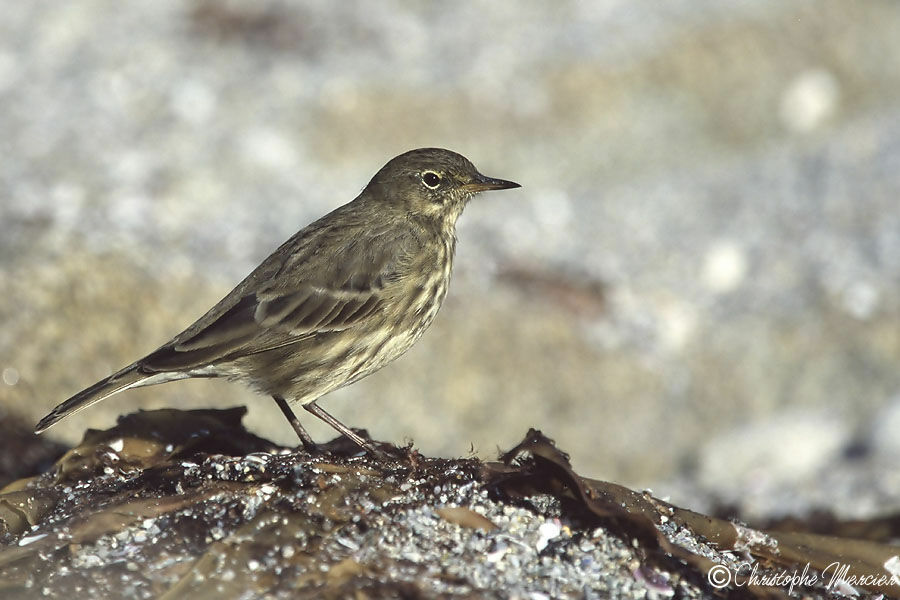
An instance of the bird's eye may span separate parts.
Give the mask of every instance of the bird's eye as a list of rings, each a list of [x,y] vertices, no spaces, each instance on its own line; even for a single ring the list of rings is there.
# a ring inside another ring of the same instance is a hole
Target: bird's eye
[[[441,181],[440,175],[432,171],[427,171],[422,174],[422,181],[428,188],[432,189],[436,189],[440,185]]]

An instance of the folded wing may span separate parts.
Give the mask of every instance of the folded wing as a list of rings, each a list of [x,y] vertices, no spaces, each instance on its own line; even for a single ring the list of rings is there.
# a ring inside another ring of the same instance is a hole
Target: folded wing
[[[352,237],[343,251],[328,258],[317,252],[316,233],[324,236],[326,232],[300,232],[307,235],[287,242],[294,245],[283,261],[264,263],[217,306],[172,341],[138,362],[140,370],[148,374],[175,370],[198,369],[213,363],[256,353],[300,342],[312,335],[342,330],[359,325],[378,313],[385,303],[385,284],[401,276],[408,263],[412,239],[396,239],[391,243],[373,243],[363,235]]]

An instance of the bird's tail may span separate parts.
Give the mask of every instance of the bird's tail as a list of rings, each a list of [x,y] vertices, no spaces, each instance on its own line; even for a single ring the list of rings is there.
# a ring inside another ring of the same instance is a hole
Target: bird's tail
[[[83,390],[57,406],[35,426],[35,433],[42,433],[63,418],[83,409],[116,393],[132,387],[149,384],[150,375],[141,372],[137,364],[133,364]]]

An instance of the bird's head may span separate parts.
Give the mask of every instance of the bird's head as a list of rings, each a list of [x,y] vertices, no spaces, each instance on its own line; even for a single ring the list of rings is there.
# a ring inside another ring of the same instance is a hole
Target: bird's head
[[[483,191],[507,189],[521,187],[515,182],[483,176],[468,159],[458,153],[438,148],[424,148],[410,151],[400,155],[389,161],[373,178],[364,192],[415,218],[433,221],[443,229],[452,230],[465,205],[475,194]]]

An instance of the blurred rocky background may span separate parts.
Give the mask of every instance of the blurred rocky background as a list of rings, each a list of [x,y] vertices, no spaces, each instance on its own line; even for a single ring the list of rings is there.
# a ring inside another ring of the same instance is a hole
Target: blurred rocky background
[[[760,499],[759,512],[771,513],[790,497],[852,513],[900,505],[900,216],[900,11],[895,1],[716,1],[474,2],[434,5],[403,2],[152,1],[4,2],[0,41],[0,416],[34,422],[58,402],[152,349],[196,319],[290,234],[355,195],[386,160],[412,147],[443,146],[464,153],[486,174],[519,181],[523,189],[473,201],[460,223],[457,267],[448,300],[431,330],[403,359],[322,403],[338,417],[385,440],[413,440],[424,453],[492,456],[534,424],[572,453],[574,466],[586,476],[649,487],[685,505]],[[117,415],[142,408],[250,406],[248,426],[263,437],[291,443],[294,435],[272,401],[225,382],[191,381],[127,392],[69,418],[46,435],[73,444],[88,427],[110,427]],[[305,417],[315,437],[330,438],[333,431]],[[878,489],[867,501],[848,506],[860,488]]]

